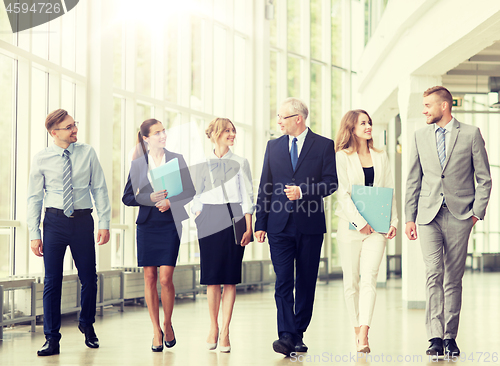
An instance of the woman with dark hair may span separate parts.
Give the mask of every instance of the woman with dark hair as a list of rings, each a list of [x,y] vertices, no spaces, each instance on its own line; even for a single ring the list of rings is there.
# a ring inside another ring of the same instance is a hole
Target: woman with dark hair
[[[394,193],[393,197],[391,219],[389,232],[385,235],[375,232],[358,211],[351,198],[351,190],[353,185],[394,188],[389,161],[386,153],[373,147],[372,130],[372,120],[365,110],[353,110],[346,113],[343,118],[335,141],[337,172],[339,184],[337,192],[337,208],[335,213],[339,218],[337,238],[343,272],[344,293],[347,308],[350,319],[355,331],[357,352],[369,353],[368,332],[372,318],[376,296],[376,280],[387,240],[395,237],[398,220]],[[358,230],[349,230],[350,223]]]
[[[165,130],[161,122],[155,119],[148,119],[141,124],[138,134],[138,143],[140,154],[135,154],[135,158],[132,162],[128,179],[122,198],[123,203],[128,206],[140,206],[139,213],[136,221],[137,227],[137,249],[138,265],[144,268],[145,292],[145,298],[154,330],[154,335],[151,348],[153,352],[162,352],[164,343],[167,348],[173,347],[177,343],[171,321],[175,296],[175,290],[172,279],[177,259],[182,231],[182,221],[189,218],[184,206],[191,201],[195,192],[189,171],[182,155],[165,150],[166,136]],[[176,158],[178,159],[183,190],[180,194],[170,197],[165,190],[154,191],[150,171]],[[161,300],[164,314],[163,329],[160,324],[159,311],[159,300],[157,286],[158,267],[160,272]]]
[[[207,340],[207,349],[212,350],[216,349],[219,342],[219,351],[226,353],[230,352],[229,328],[236,296],[236,284],[241,283],[241,273],[244,248],[252,239],[252,215],[254,210],[252,182],[250,167],[247,159],[234,154],[229,148],[234,145],[236,130],[232,122],[226,118],[215,118],[209,125],[206,131],[206,135],[215,145],[207,163],[201,166],[201,172],[196,180],[196,195],[193,201],[192,212],[196,214],[195,222],[197,226],[200,251],[201,284],[207,285],[207,295],[210,320],[210,328]],[[241,217],[246,223],[246,230],[241,239],[236,239],[230,216]],[[219,309],[223,310],[220,332],[218,320]]]

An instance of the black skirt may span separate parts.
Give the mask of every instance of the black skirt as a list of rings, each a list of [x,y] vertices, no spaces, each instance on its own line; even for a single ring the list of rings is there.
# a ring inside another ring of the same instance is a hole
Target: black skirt
[[[201,276],[200,283],[206,285],[235,284],[241,283],[241,278],[242,262],[244,251],[244,247],[235,244],[235,239],[227,204],[215,205],[204,204],[202,212],[195,220],[198,230],[198,236],[200,251],[200,258]],[[242,216],[241,204],[231,204],[232,209],[234,216]]]
[[[180,244],[180,239],[181,233],[177,231],[174,219],[169,220],[165,220],[165,214],[156,209],[152,209],[150,215],[145,223],[137,224],[137,250],[138,266],[174,266],[176,265]]]

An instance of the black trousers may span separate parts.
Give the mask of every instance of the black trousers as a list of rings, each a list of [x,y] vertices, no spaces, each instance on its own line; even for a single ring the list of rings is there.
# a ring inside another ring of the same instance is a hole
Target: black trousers
[[[283,231],[276,234],[268,233],[271,257],[276,275],[275,290],[275,298],[277,310],[278,330],[279,335],[285,332],[302,337],[311,321],[321,249],[324,234],[307,235],[297,232],[292,212]],[[294,296],[294,279],[295,281],[295,299]]]
[[[46,212],[43,224],[43,255],[45,270],[43,299],[44,315],[44,333],[47,338],[61,339],[61,335],[59,332],[61,324],[61,296],[63,273],[63,261],[67,246],[69,245],[78,273],[81,284],[81,303],[80,322],[85,326],[91,325],[95,322],[97,287],[96,263],[94,235],[94,222],[91,214],[70,218],[56,213]]]

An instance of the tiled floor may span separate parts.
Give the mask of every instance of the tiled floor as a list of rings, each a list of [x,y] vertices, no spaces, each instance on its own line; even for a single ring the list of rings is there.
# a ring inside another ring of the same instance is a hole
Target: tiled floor
[[[358,364],[362,365],[393,364],[433,365],[438,364],[424,355],[428,344],[425,332],[423,310],[407,310],[402,308],[401,293],[401,280],[389,280],[387,288],[379,289],[373,324],[370,334],[370,344],[372,352],[367,359],[358,359],[355,352],[353,332],[349,324],[343,299],[342,284],[338,279],[327,284],[318,282],[314,316],[304,340],[309,347],[309,352],[298,357],[284,358],[272,350],[272,343],[276,338],[276,313],[273,294],[273,288],[269,286],[262,291],[238,292],[233,320],[230,331],[232,348],[230,355],[205,349],[205,340],[208,329],[207,298],[202,294],[194,301],[189,298],[176,300],[173,322],[178,345],[161,353],[150,352],[152,330],[147,309],[141,306],[126,306],[123,314],[116,308],[106,309],[104,317],[97,317],[95,327],[102,346],[95,350],[85,346],[74,315],[65,316],[62,329],[61,355],[49,357],[36,357],[36,351],[44,342],[42,325],[37,326],[36,333],[30,333],[27,325],[4,330],[4,340],[0,342],[0,365],[175,365],[185,366],[196,365],[222,366],[237,365],[295,365]],[[461,323],[457,342],[462,351],[462,360],[438,362],[465,365],[500,365],[500,273],[466,273],[464,280],[464,291]]]

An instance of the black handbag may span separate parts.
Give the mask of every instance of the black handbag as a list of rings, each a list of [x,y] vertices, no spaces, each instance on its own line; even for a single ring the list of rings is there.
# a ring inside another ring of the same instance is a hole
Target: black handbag
[[[241,216],[234,216],[230,203],[228,202],[227,205],[231,220],[232,224],[235,241],[235,245],[241,245],[242,238],[247,229],[246,224],[246,220],[245,215]],[[226,200],[228,201],[228,198],[223,182],[221,182],[223,193]],[[250,243],[254,241],[253,232],[250,239]]]

